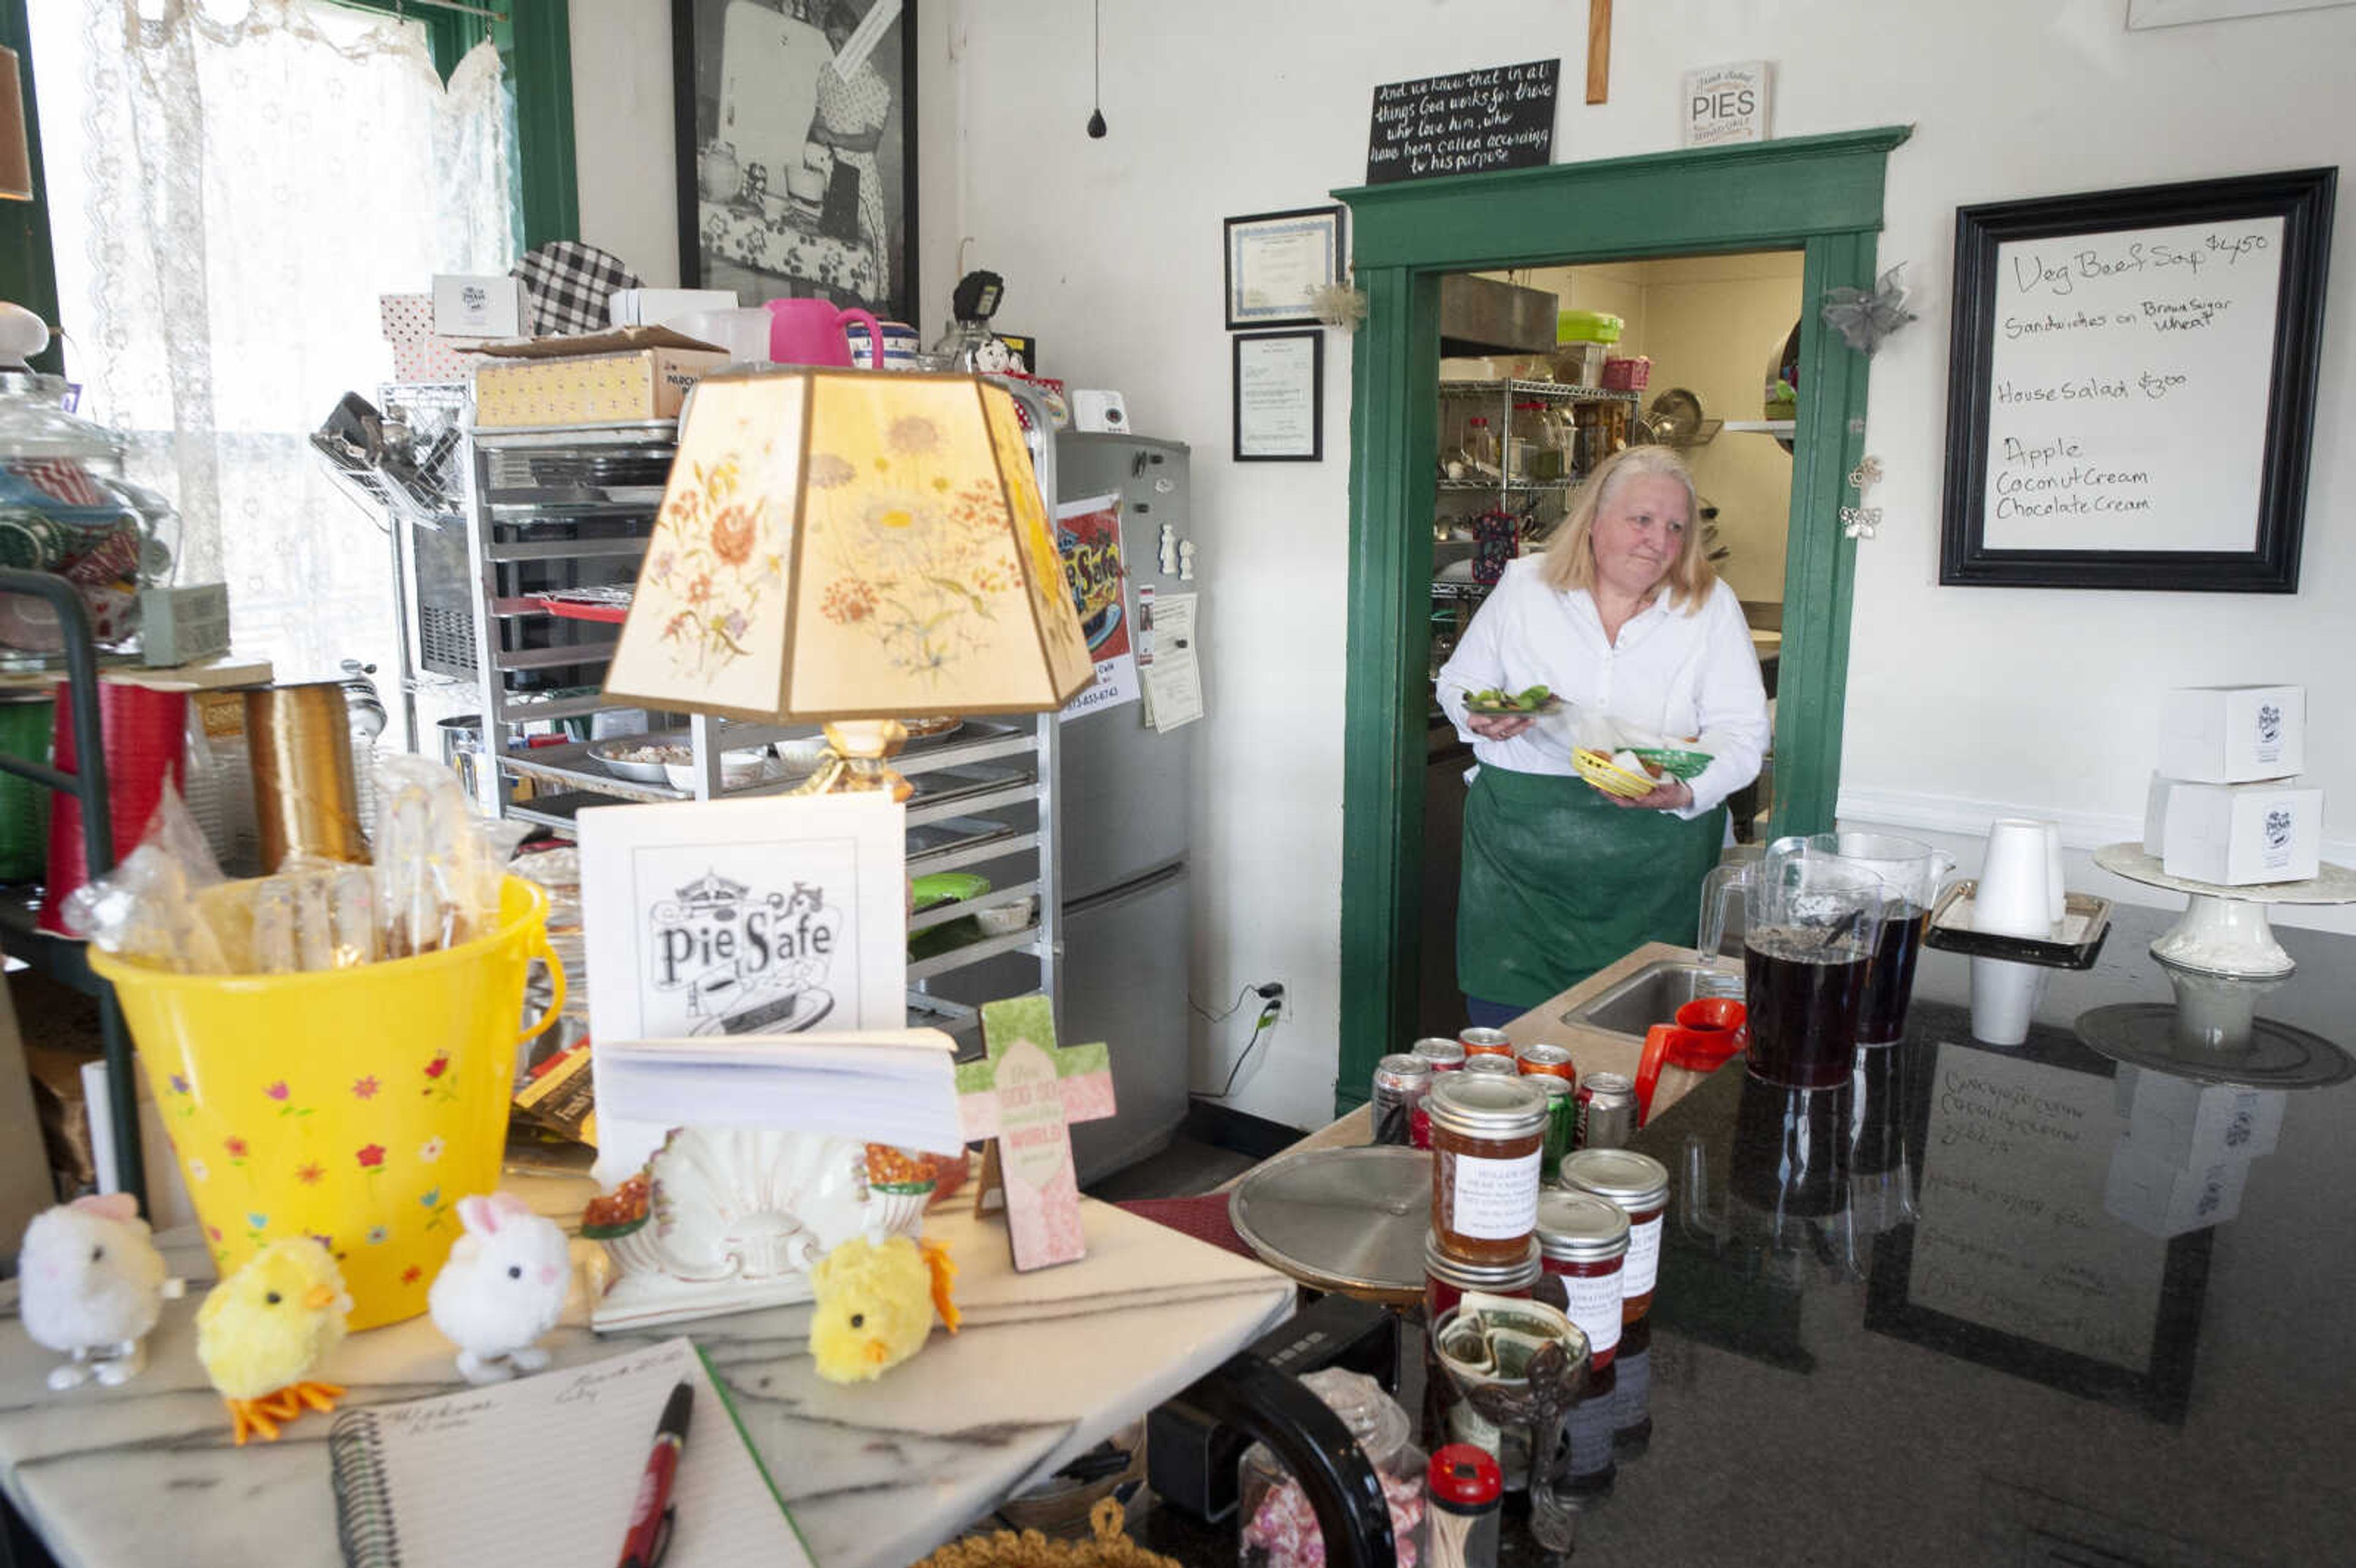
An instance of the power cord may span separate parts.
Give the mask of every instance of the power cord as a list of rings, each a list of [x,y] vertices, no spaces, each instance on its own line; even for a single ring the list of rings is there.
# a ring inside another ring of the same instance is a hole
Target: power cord
[[[1280,983],[1270,982],[1244,987],[1246,992],[1256,992],[1262,999],[1263,1005],[1254,1029],[1218,1093],[1202,1097],[1222,1101],[1229,1096],[1237,1079],[1262,1035],[1281,1015],[1285,987]],[[1240,1008],[1242,998],[1239,994],[1237,1007],[1229,1008],[1228,1017]]]
[[[1215,1015],[1205,1009],[1189,997],[1188,1004],[1191,1010],[1206,1021],[1215,1024],[1223,1022],[1241,1009],[1245,998],[1259,988],[1252,983],[1247,983],[1240,988],[1233,1004],[1226,1010]]]

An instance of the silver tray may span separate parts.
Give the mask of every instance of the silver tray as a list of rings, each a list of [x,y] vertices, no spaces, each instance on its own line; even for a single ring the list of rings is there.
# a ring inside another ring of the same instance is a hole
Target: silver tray
[[[1318,1288],[1403,1300],[1420,1297],[1425,1283],[1424,1246],[1430,1211],[1430,1157],[1427,1152],[1392,1145],[1308,1150],[1274,1158],[1248,1174],[1230,1195],[1230,1223],[1263,1262]]]
[[[1934,904],[1924,940],[1926,945],[1941,950],[2074,971],[2091,969],[2099,957],[2108,933],[2112,907],[2110,900],[2082,892],[2066,893],[2062,940],[2048,941],[1976,932],[1971,928],[1972,904],[1977,883],[1963,879],[1948,888]]]

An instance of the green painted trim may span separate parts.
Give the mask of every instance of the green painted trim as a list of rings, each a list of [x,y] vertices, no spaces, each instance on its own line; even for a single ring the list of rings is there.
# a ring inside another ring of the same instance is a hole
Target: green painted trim
[[[1888,153],[1912,134],[1906,126],[1868,131],[1410,182],[1333,191],[1352,207],[1353,258],[1356,267],[1396,265],[1457,271],[1476,249],[1482,268],[1552,263],[1606,253],[1616,259],[1718,250],[1789,248],[1816,234],[1879,229],[1882,219],[1882,172]]]
[[[1335,191],[1353,208],[1354,272],[1370,307],[1354,347],[1350,623],[1345,709],[1341,1035],[1336,1113],[1363,1104],[1375,1059],[1407,1041],[1415,1028],[1420,941],[1410,870],[1419,859],[1429,638],[1430,522],[1435,500],[1430,454],[1437,439],[1438,280],[1448,272],[1668,254],[1801,248],[1805,301],[1832,285],[1870,283],[1888,154],[1912,133],[1903,126],[1871,131]],[[1837,521],[1847,473],[1862,451],[1867,367],[1804,308],[1806,383],[1799,410],[1776,749],[1776,832],[1829,828],[1837,796],[1855,549]]]
[[[35,198],[29,202],[0,201],[0,298],[23,305],[54,325],[60,325],[59,293],[48,215],[48,200],[26,0],[0,0],[0,43],[17,51]],[[62,374],[64,367],[62,346],[55,341],[31,362],[35,369]]]
[[[512,94],[514,146],[520,201],[518,229],[519,251],[529,251],[553,240],[579,239],[580,223],[567,0],[506,0],[509,20],[492,25]]]

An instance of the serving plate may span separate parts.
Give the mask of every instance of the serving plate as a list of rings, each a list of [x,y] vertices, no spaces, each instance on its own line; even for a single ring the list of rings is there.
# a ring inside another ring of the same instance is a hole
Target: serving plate
[[[1547,716],[1559,711],[1564,704],[1558,696],[1550,695],[1536,706],[1530,708],[1494,706],[1480,703],[1468,698],[1466,706],[1468,713],[1493,718],[1535,718]]]

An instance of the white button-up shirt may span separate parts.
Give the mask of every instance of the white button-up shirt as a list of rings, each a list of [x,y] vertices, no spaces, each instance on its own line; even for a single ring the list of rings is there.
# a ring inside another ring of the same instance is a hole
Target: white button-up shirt
[[[1542,581],[1540,557],[1515,560],[1472,620],[1436,682],[1440,703],[1480,763],[1530,773],[1574,775],[1570,756],[1582,719],[1598,712],[1667,737],[1695,736],[1714,760],[1690,784],[1694,804],[1676,812],[1687,819],[1702,816],[1758,776],[1769,740],[1770,724],[1758,660],[1738,596],[1722,580],[1690,613],[1671,608],[1669,589],[1622,627],[1616,644],[1607,637],[1592,596],[1586,590],[1557,591]],[[1466,698],[1475,690],[1517,691],[1543,684],[1562,699],[1563,708],[1507,741],[1483,740],[1466,728]]]

